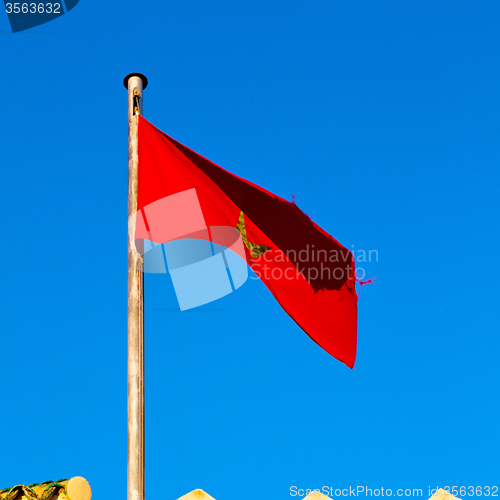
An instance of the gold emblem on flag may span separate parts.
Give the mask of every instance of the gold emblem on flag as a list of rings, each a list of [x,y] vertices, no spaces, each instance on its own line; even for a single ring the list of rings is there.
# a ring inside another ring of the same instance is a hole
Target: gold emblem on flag
[[[271,249],[271,247],[255,244],[248,241],[247,237],[245,224],[244,215],[243,211],[241,211],[236,229],[240,232],[244,244],[250,252],[251,257],[256,258],[260,257],[262,255],[266,252]]]

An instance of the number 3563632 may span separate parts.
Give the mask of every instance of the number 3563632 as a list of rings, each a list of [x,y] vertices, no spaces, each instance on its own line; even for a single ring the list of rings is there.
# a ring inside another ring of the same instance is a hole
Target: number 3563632
[[[12,13],[17,14],[21,13],[24,14],[33,13],[44,14],[42,13],[51,14],[62,14],[61,9],[61,3],[6,3],[6,11],[8,15]]]

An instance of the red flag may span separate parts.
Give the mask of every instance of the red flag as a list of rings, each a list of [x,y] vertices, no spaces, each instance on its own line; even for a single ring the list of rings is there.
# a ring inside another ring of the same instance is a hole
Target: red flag
[[[357,334],[357,301],[354,259],[352,253],[316,224],[293,203],[286,200],[252,183],[232,174],[199,155],[160,131],[141,116],[139,120],[138,141],[138,219],[135,238],[163,243],[184,237],[206,239],[229,247],[222,236],[218,239],[211,228],[234,228],[234,233],[242,239],[244,246],[240,254],[271,292],[281,306],[305,333],[328,353],[352,368],[355,363]],[[154,205],[161,210],[147,210]]]

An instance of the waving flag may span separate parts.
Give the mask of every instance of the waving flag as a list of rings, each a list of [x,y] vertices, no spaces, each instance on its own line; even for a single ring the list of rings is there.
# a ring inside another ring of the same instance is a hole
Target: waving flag
[[[287,313],[308,336],[330,354],[352,368],[355,362],[357,330],[357,301],[354,259],[352,253],[317,225],[293,203],[286,200],[252,183],[232,174],[199,155],[160,131],[140,115],[138,134],[138,190],[135,237],[136,247],[145,256],[145,272],[170,272],[182,310],[187,309],[229,293],[243,284],[247,276],[247,264],[262,281]]]

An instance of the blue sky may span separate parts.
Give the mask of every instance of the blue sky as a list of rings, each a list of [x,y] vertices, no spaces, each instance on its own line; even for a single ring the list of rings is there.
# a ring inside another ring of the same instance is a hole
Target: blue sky
[[[121,79],[133,70],[145,73],[150,82],[144,96],[144,116],[163,131],[232,172],[291,200],[349,249],[378,250],[378,261],[360,264],[378,283],[363,287],[359,302],[358,359],[352,371],[320,349],[289,319],[262,284],[251,280],[236,292],[212,304],[181,313],[166,276],[146,276],[146,300],[147,496],[175,499],[195,488],[203,488],[218,500],[290,497],[290,487],[309,488],[363,486],[374,488],[423,488],[448,485],[499,486],[498,317],[498,209],[500,138],[500,5],[496,2],[439,1],[257,2],[101,2],[82,0],[70,13],[32,30],[11,34],[6,13],[0,17],[2,77],[2,197],[3,229],[0,331],[1,429],[0,487],[81,475],[89,480],[95,497],[125,498],[126,488],[127,126],[127,96]]]

